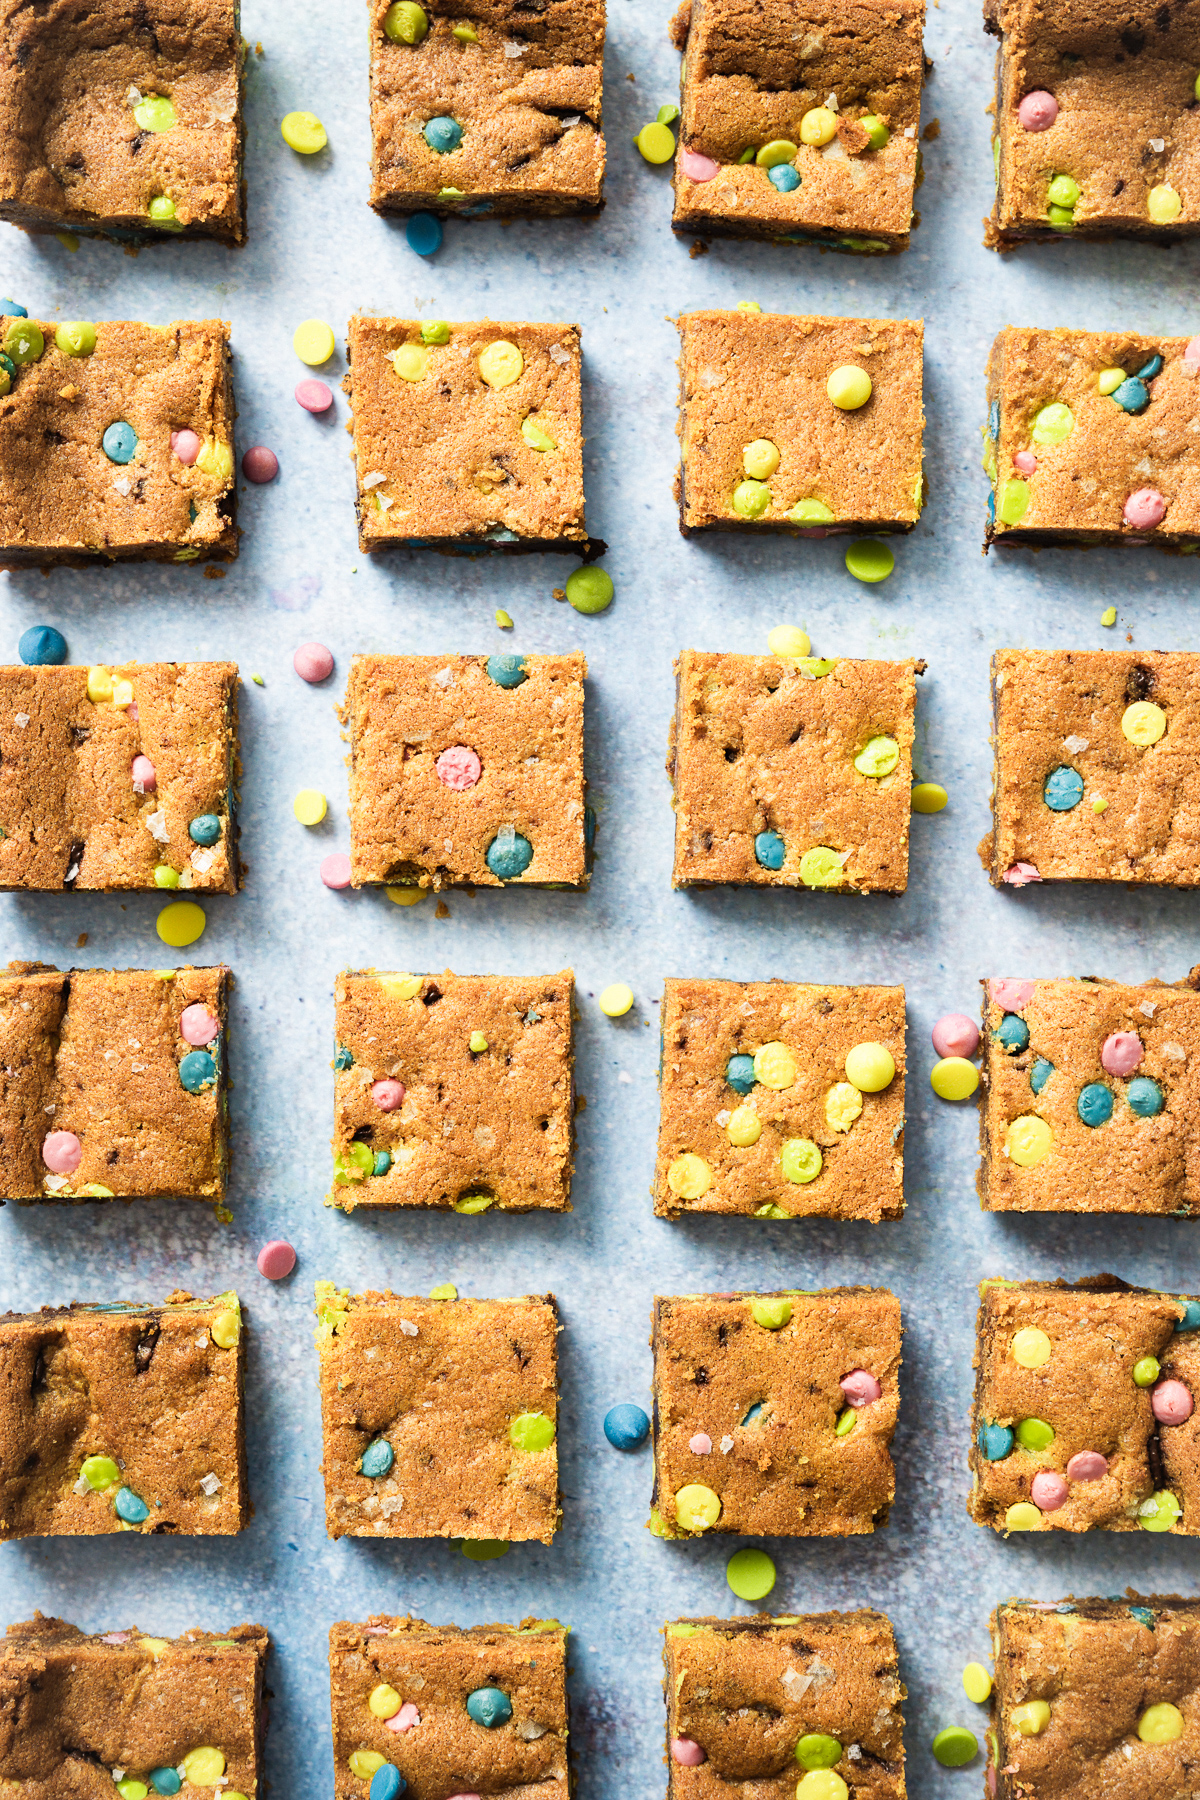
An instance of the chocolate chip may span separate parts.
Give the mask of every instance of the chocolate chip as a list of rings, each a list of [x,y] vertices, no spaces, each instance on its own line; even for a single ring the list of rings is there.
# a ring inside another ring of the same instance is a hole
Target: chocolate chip
[[[1155,690],[1156,678],[1153,670],[1145,665],[1133,664],[1127,675],[1125,687],[1125,696],[1127,704],[1146,699]]]

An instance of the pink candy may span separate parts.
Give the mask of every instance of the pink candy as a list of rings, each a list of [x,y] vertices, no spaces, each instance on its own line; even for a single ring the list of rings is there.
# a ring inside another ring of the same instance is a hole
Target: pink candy
[[[172,431],[170,440],[172,452],[180,462],[186,466],[192,466],[197,460],[202,448],[202,440],[194,431],[185,428]]]
[[[986,1771],[985,1784],[988,1795],[994,1800],[997,1792],[997,1775],[995,1765],[990,1763]]]
[[[279,472],[279,463],[276,454],[266,446],[256,445],[247,449],[243,456],[241,465],[243,474],[252,484],[261,485],[274,481]]]
[[[1101,1050],[1101,1063],[1105,1070],[1111,1074],[1122,1076],[1132,1073],[1140,1064],[1144,1051],[1140,1038],[1135,1032],[1118,1032],[1110,1035],[1105,1041]]]
[[[320,876],[323,883],[330,889],[343,890],[351,885],[351,867],[348,855],[341,853],[332,853],[324,858],[320,865]]]
[[[1021,887],[1043,880],[1035,865],[1027,862],[1018,861],[1005,871],[1002,878],[1003,882],[1017,887]]]
[[[1183,368],[1185,373],[1189,375],[1195,375],[1200,372],[1200,335],[1190,339],[1185,347],[1183,357]]]
[[[301,645],[295,652],[293,658],[294,671],[306,682],[313,684],[325,681],[334,670],[334,655],[322,644],[311,642]]]
[[[184,1009],[180,1017],[180,1033],[186,1041],[194,1046],[206,1046],[216,1038],[220,1029],[219,1021],[203,1003],[193,1003]]]
[[[946,1014],[935,1024],[932,1034],[932,1044],[940,1057],[971,1057],[978,1047],[980,1032],[975,1022],[965,1014]]]
[[[1176,1379],[1168,1379],[1158,1383],[1151,1392],[1152,1413],[1161,1424],[1180,1425],[1190,1417],[1194,1408],[1193,1398],[1184,1383]]]
[[[294,396],[301,407],[313,414],[322,414],[332,406],[334,397],[327,385],[315,379],[308,378],[300,381],[295,387]]]
[[[45,1139],[42,1146],[42,1157],[47,1167],[55,1174],[69,1174],[77,1171],[82,1159],[82,1145],[80,1139],[72,1131],[52,1131]]]
[[[1057,1510],[1064,1504],[1068,1495],[1068,1484],[1061,1475],[1048,1471],[1041,1471],[1035,1475],[1031,1484],[1031,1496],[1034,1503],[1043,1513]]]
[[[402,1083],[394,1079],[380,1079],[373,1084],[370,1091],[374,1103],[380,1110],[390,1112],[398,1109],[402,1105],[406,1090]]]
[[[1151,488],[1143,488],[1132,493],[1126,501],[1123,509],[1125,522],[1137,529],[1147,529],[1155,527],[1161,523],[1167,510],[1167,502],[1160,492]]]
[[[110,1645],[121,1645],[131,1640],[133,1632],[125,1631],[106,1634],[99,1640]]]
[[[708,156],[682,146],[677,153],[677,165],[685,176],[696,183],[706,183],[715,178],[720,171],[720,165]]]
[[[1031,474],[1037,471],[1037,460],[1032,452],[1024,450],[1016,453],[1013,458],[1014,465],[1022,474]]]
[[[712,1440],[707,1434],[700,1432],[693,1435],[689,1441],[689,1450],[695,1455],[709,1455],[712,1451]]]
[[[1055,122],[1059,109],[1057,101],[1053,95],[1043,90],[1036,90],[1025,95],[1018,105],[1018,119],[1021,126],[1026,132],[1040,132],[1049,129]]]
[[[1009,1011],[1021,1011],[1033,998],[1036,986],[1035,981],[1012,978],[991,978],[988,983],[988,988],[991,999]]]
[[[445,786],[454,791],[465,791],[477,783],[481,774],[481,761],[476,751],[464,746],[453,746],[444,751],[438,758],[435,766],[438,779]]]
[[[873,1403],[881,1398],[882,1390],[881,1385],[877,1379],[867,1371],[860,1369],[849,1373],[842,1378],[839,1384],[848,1406],[856,1410]]]
[[[1108,1472],[1107,1459],[1099,1452],[1087,1450],[1076,1453],[1069,1460],[1066,1467],[1066,1474],[1069,1481],[1076,1482],[1089,1482],[1104,1478]]]
[[[395,1733],[404,1733],[420,1723],[420,1714],[416,1705],[411,1702],[405,1702],[397,1712],[385,1722],[388,1729]]]
[[[671,1755],[676,1764],[687,1767],[698,1767],[707,1760],[705,1751],[693,1740],[687,1737],[671,1738],[670,1747]]]
[[[155,766],[147,756],[140,754],[133,759],[131,766],[131,780],[136,792],[151,793],[155,791],[157,782]]]
[[[266,1278],[273,1281],[281,1280],[291,1273],[295,1267],[297,1259],[296,1251],[291,1244],[284,1240],[271,1240],[260,1249],[256,1261],[259,1272]]]

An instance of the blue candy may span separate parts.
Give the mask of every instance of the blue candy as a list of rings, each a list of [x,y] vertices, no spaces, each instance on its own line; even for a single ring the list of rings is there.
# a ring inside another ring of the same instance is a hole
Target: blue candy
[[[977,1442],[979,1450],[986,1459],[993,1462],[1003,1460],[1011,1454],[1015,1443],[1015,1434],[1011,1428],[997,1423],[986,1423],[981,1425],[977,1434]]]
[[[1151,1609],[1139,1606],[1129,1606],[1129,1612],[1133,1618],[1152,1632],[1155,1628],[1155,1615]]]
[[[1194,1331],[1200,1328],[1200,1302],[1191,1299],[1185,1303],[1185,1309],[1183,1315],[1176,1323],[1174,1328],[1177,1333]]]
[[[490,679],[502,688],[511,689],[521,685],[527,678],[524,655],[510,654],[491,655],[487,660],[486,671]]]
[[[512,1718],[512,1704],[506,1693],[497,1687],[487,1686],[475,1690],[467,1696],[466,1707],[469,1715],[478,1724],[491,1730],[506,1723]]]
[[[1089,1083],[1080,1092],[1077,1103],[1078,1114],[1083,1123],[1094,1128],[1106,1123],[1111,1117],[1114,1105],[1113,1094],[1108,1087],[1100,1083]]]
[[[1012,1055],[1024,1050],[1028,1046],[1030,1034],[1027,1024],[1018,1013],[1005,1013],[994,1035],[995,1039],[1000,1043],[1008,1054]]]
[[[989,492],[987,504],[988,515],[991,523],[995,524],[996,513],[995,496],[994,492]]]
[[[725,1077],[727,1083],[740,1095],[748,1094],[756,1084],[756,1079],[753,1056],[739,1052],[730,1058],[726,1066]]]
[[[336,1071],[344,1072],[353,1066],[354,1062],[353,1054],[346,1046],[338,1045],[336,1049],[333,1061],[333,1066]]]
[[[778,164],[767,170],[768,178],[774,187],[781,193],[789,193],[801,186],[801,179],[799,173],[790,164]]]
[[[0,301],[0,315],[11,317],[28,318],[28,311],[10,298],[5,298]]]
[[[743,1428],[753,1425],[759,1418],[763,1411],[764,1403],[759,1402],[752,1405],[740,1422]]]
[[[439,219],[433,214],[422,212],[411,215],[406,226],[406,238],[409,248],[423,257],[433,256],[440,248],[443,240],[443,228]]]
[[[1120,384],[1110,397],[1123,410],[1131,414],[1139,414],[1149,405],[1150,395],[1140,379],[1132,376]]]
[[[1135,372],[1135,379],[1142,381],[1148,381],[1154,379],[1161,371],[1163,367],[1163,357],[1159,354],[1154,354],[1144,366]]]
[[[109,460],[120,465],[128,464],[134,455],[138,441],[137,434],[127,422],[117,421],[107,427],[102,436],[102,448]]]
[[[387,1174],[391,1166],[392,1159],[389,1151],[385,1150],[375,1151],[373,1171],[374,1177],[380,1177]]]
[[[1036,1059],[1030,1074],[1030,1086],[1035,1095],[1040,1094],[1043,1090],[1054,1071],[1054,1065],[1042,1057]]]
[[[114,1509],[121,1520],[134,1525],[143,1523],[149,1517],[149,1509],[146,1503],[129,1488],[123,1487],[118,1490],[114,1503]]]
[[[1068,812],[1078,805],[1083,796],[1084,782],[1078,772],[1068,766],[1059,766],[1050,773],[1044,785],[1043,796],[1046,806],[1056,812]]]
[[[776,830],[766,830],[756,835],[754,845],[756,859],[759,865],[770,871],[777,871],[782,868],[785,858],[785,843],[783,838]]]
[[[525,872],[532,860],[533,850],[530,841],[521,834],[514,834],[511,838],[502,842],[499,836],[492,840],[486,852],[486,861],[491,872],[503,881],[511,880]]]
[[[173,1796],[179,1793],[182,1783],[181,1779],[176,1768],[167,1766],[153,1770],[149,1777],[150,1784],[156,1793],[166,1796]]]
[[[397,1800],[406,1790],[408,1784],[394,1764],[384,1763],[371,1778],[369,1789],[369,1800]]]
[[[430,149],[439,154],[447,154],[457,149],[462,141],[463,130],[456,120],[448,116],[440,116],[431,119],[425,124],[423,136]]]
[[[611,1446],[622,1451],[631,1451],[640,1448],[649,1433],[650,1421],[644,1410],[632,1403],[622,1403],[609,1410],[603,1421],[604,1434]]]
[[[18,651],[22,663],[34,666],[62,664],[66,660],[67,646],[65,638],[55,628],[43,625],[28,628],[19,638]]]
[[[988,431],[993,440],[998,440],[1000,433],[1000,404],[998,398],[991,401],[988,414]]]
[[[1165,1102],[1162,1090],[1157,1082],[1148,1077],[1140,1076],[1131,1081],[1126,1092],[1126,1097],[1129,1105],[1136,1115],[1147,1118],[1155,1116],[1163,1109]]]
[[[218,840],[221,832],[221,821],[218,815],[211,814],[203,814],[192,819],[188,828],[189,836],[197,845],[210,846]]]
[[[187,1092],[194,1094],[205,1092],[215,1084],[217,1070],[214,1058],[207,1050],[198,1049],[190,1052],[181,1059],[178,1072],[181,1084]]]
[[[384,1438],[379,1438],[369,1444],[363,1454],[361,1461],[361,1472],[364,1476],[374,1479],[387,1475],[392,1468],[395,1460],[393,1446]]]

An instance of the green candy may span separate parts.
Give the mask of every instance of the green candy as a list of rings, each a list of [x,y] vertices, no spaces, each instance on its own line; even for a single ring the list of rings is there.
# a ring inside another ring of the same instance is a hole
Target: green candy
[[[1077,182],[1070,175],[1061,174],[1054,177],[1049,185],[1048,198],[1050,206],[1073,211],[1081,196],[1081,190]]]
[[[936,1733],[931,1746],[935,1759],[944,1767],[961,1767],[972,1761],[978,1752],[978,1741],[970,1730],[957,1726],[950,1726]]]
[[[1047,1422],[1031,1417],[1020,1420],[1015,1427],[1015,1435],[1022,1447],[1031,1452],[1039,1452],[1047,1448],[1054,1440],[1056,1435],[1052,1427]]]
[[[726,1577],[729,1586],[735,1595],[746,1601],[762,1600],[773,1588],[777,1577],[774,1562],[764,1551],[754,1548],[747,1548],[734,1553],[727,1564]]]
[[[1075,222],[1073,210],[1052,204],[1048,208],[1047,218],[1050,224],[1059,229],[1067,229],[1072,228]]]
[[[30,364],[40,359],[44,352],[45,344],[43,334],[37,325],[26,319],[15,320],[8,326],[3,342],[3,352],[17,365]]]
[[[768,484],[760,480],[746,479],[739,483],[735,489],[732,498],[732,506],[735,513],[744,518],[758,518],[765,512],[771,503],[772,495]]]
[[[887,544],[876,538],[865,538],[854,542],[847,549],[845,555],[845,565],[849,573],[857,579],[866,583],[877,583],[889,577],[895,566],[894,554]]]
[[[797,501],[787,516],[791,522],[814,526],[834,522],[835,514],[827,504],[817,499],[810,498]]]
[[[870,147],[876,150],[883,148],[890,139],[890,131],[881,119],[874,115],[867,114],[862,116],[858,122],[867,131]]]
[[[547,1449],[555,1439],[555,1424],[541,1411],[521,1414],[514,1418],[509,1425],[509,1439],[515,1448],[526,1453],[534,1453]]]
[[[81,1465],[80,1474],[92,1491],[103,1491],[119,1481],[121,1477],[120,1468],[113,1458],[103,1455],[93,1455],[86,1458]]]
[[[1031,501],[1031,495],[1028,483],[1014,479],[1002,483],[999,492],[997,504],[997,514],[1005,524],[1016,524],[1025,516]]]
[[[842,1758],[844,1746],[835,1738],[825,1733],[806,1733],[798,1742],[795,1752],[796,1759],[805,1770],[833,1768]]]
[[[613,581],[606,571],[594,566],[581,566],[568,576],[565,586],[566,595],[569,602],[576,611],[587,615],[602,613],[611,603],[615,593]]]
[[[450,338],[450,327],[446,321],[438,320],[421,323],[421,338],[423,343],[427,345],[441,345],[447,343]]]
[[[657,124],[670,125],[680,118],[680,110],[677,105],[669,103],[659,108],[656,119]]]
[[[177,220],[175,202],[168,196],[155,196],[149,203],[148,214],[151,221],[161,229],[170,230],[183,230],[182,224]]]
[[[165,96],[149,95],[138,102],[133,109],[133,116],[140,129],[153,133],[160,133],[169,130],[178,122],[176,111],[171,100]]]
[[[1132,1376],[1134,1383],[1139,1387],[1150,1387],[1157,1381],[1160,1371],[1160,1365],[1157,1359],[1152,1356],[1147,1356],[1138,1360],[1133,1367]]]
[[[757,1325],[765,1329],[773,1331],[779,1330],[788,1323],[792,1315],[792,1306],[789,1300],[777,1297],[754,1296],[750,1304],[752,1317]]]
[[[1031,429],[1031,437],[1034,442],[1042,444],[1056,444],[1064,441],[1073,429],[1075,421],[1070,408],[1062,403],[1051,403],[1040,410],[1035,417]]]
[[[97,337],[95,325],[89,322],[62,323],[55,329],[55,345],[62,354],[78,357],[90,356],[96,348]]]
[[[383,28],[386,36],[393,41],[414,46],[422,41],[429,29],[428,18],[423,8],[413,0],[393,0],[384,17]]]
[[[546,453],[556,449],[556,443],[537,422],[533,415],[529,415],[521,423],[521,434],[524,442],[537,452]]]
[[[838,1438],[847,1436],[855,1427],[857,1420],[857,1414],[853,1408],[845,1408],[838,1417],[835,1427],[835,1434]]]

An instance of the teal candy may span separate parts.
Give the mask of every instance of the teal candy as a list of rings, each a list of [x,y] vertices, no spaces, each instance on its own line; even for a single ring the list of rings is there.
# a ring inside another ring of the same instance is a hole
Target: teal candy
[[[385,1763],[372,1775],[369,1787],[369,1800],[396,1800],[406,1791],[407,1781],[392,1763]]]
[[[777,871],[782,868],[785,857],[785,845],[783,837],[776,831],[768,830],[755,835],[755,854],[757,862],[769,871]]]
[[[10,298],[0,299],[0,316],[28,318],[28,311]]]
[[[784,193],[791,193],[801,185],[801,178],[795,168],[788,164],[778,164],[767,170],[768,178],[777,191]]]
[[[1142,381],[1148,381],[1154,379],[1161,371],[1163,367],[1163,357],[1155,353],[1144,366],[1135,372],[1135,379]]]
[[[512,1704],[507,1694],[499,1688],[489,1686],[474,1690],[467,1698],[466,1707],[469,1715],[478,1724],[490,1730],[505,1724],[512,1718]]]
[[[757,1422],[763,1411],[763,1403],[759,1402],[752,1405],[740,1422],[743,1428],[751,1425]]]
[[[587,806],[584,812],[584,835],[586,848],[590,851],[594,846],[596,831],[596,814],[594,808]]]
[[[1003,1017],[994,1037],[1009,1055],[1017,1054],[1028,1046],[1030,1033],[1026,1022],[1017,1013],[1007,1013]]]
[[[747,1095],[756,1084],[756,1079],[753,1056],[740,1053],[730,1058],[725,1071],[726,1082],[740,1095]]]
[[[533,851],[531,843],[522,834],[514,834],[511,839],[502,842],[499,836],[493,839],[486,852],[486,861],[491,872],[504,882],[523,874],[532,861]]]
[[[1158,1083],[1149,1077],[1140,1076],[1131,1081],[1126,1092],[1126,1098],[1131,1109],[1137,1116],[1146,1118],[1153,1117],[1163,1110],[1165,1102],[1162,1090]]]
[[[182,1783],[176,1767],[161,1767],[152,1771],[149,1777],[150,1784],[156,1793],[166,1796],[173,1796],[179,1793]]]
[[[380,1177],[387,1174],[391,1166],[392,1159],[390,1154],[387,1150],[375,1151],[374,1161],[373,1176]]]
[[[220,816],[210,813],[197,816],[191,820],[188,829],[190,838],[200,846],[210,846],[218,840],[221,830]]]
[[[0,352],[0,366],[9,376],[11,381],[16,378],[17,367],[15,363],[7,354]]]
[[[1129,1606],[1129,1612],[1133,1618],[1152,1632],[1155,1628],[1155,1615],[1151,1609],[1139,1606]]]
[[[496,654],[487,659],[486,670],[490,679],[502,688],[511,689],[517,687],[527,679],[524,656],[513,654]]]
[[[191,1094],[199,1094],[214,1086],[217,1071],[215,1059],[207,1050],[196,1049],[184,1056],[179,1065],[179,1078],[184,1089]]]
[[[385,1439],[379,1438],[369,1444],[363,1454],[361,1462],[361,1471],[364,1476],[374,1479],[387,1475],[392,1468],[395,1460],[393,1446]]]
[[[1131,377],[1122,382],[1110,397],[1123,410],[1131,414],[1140,414],[1149,404],[1150,396],[1142,381],[1136,377]]]
[[[430,149],[439,154],[446,154],[452,152],[459,147],[463,136],[462,127],[452,118],[445,115],[430,119],[426,124],[423,133],[426,142]]]
[[[1038,1095],[1042,1092],[1054,1071],[1054,1065],[1043,1058],[1037,1058],[1030,1073],[1030,1087],[1034,1094]]]
[[[1200,1302],[1191,1299],[1185,1303],[1185,1310],[1181,1318],[1176,1322],[1175,1331],[1181,1333],[1200,1329]]]
[[[117,1493],[114,1503],[114,1509],[121,1520],[134,1525],[143,1523],[149,1517],[149,1509],[146,1503],[129,1488],[123,1486]]]
[[[1077,771],[1067,766],[1060,766],[1052,771],[1044,784],[1043,797],[1048,808],[1056,812],[1066,812],[1074,809],[1083,797],[1084,781]]]
[[[65,662],[67,654],[66,640],[59,631],[49,626],[33,626],[24,631],[19,639],[18,650],[22,663],[33,666],[56,665]]]
[[[1089,1083],[1081,1090],[1077,1103],[1078,1114],[1083,1123],[1094,1128],[1104,1124],[1111,1118],[1114,1104],[1112,1091],[1102,1083]]]
[[[979,1429],[977,1436],[978,1449],[986,1459],[993,1462],[1003,1460],[1011,1454],[1015,1443],[1015,1434],[1011,1428],[995,1423],[984,1423]]]
[[[333,1060],[333,1066],[336,1071],[343,1072],[352,1067],[354,1063],[353,1053],[346,1046],[338,1045]]]
[[[107,427],[102,438],[102,448],[109,460],[120,465],[128,464],[132,459],[138,443],[137,434],[129,424],[124,421],[116,421]]]

